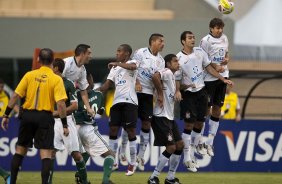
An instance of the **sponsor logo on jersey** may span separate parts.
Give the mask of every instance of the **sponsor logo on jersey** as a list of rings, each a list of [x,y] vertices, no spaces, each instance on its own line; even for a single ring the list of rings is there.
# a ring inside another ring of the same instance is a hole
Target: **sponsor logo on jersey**
[[[191,81],[193,82],[200,78],[202,76],[203,72],[201,72],[199,73],[193,77],[191,77]]]
[[[141,73],[141,75],[149,79],[153,78],[152,77],[151,74],[146,72],[143,70]]]

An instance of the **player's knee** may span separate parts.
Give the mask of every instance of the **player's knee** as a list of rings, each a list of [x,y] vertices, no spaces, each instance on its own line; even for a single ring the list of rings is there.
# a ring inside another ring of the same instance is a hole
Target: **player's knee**
[[[83,158],[80,152],[76,151],[73,151],[71,154],[73,158],[75,161],[75,162],[79,162],[79,161],[83,160]]]
[[[177,141],[176,144],[176,150],[183,150],[184,148],[184,144],[183,140],[179,140],[181,141]]]
[[[128,134],[128,138],[131,139],[135,137],[136,137],[136,129],[134,128],[127,128],[126,131]]]
[[[150,130],[151,126],[151,122],[148,120],[142,120],[142,129],[149,130]]]
[[[176,150],[176,145],[170,145],[166,147],[167,152],[173,154]]]

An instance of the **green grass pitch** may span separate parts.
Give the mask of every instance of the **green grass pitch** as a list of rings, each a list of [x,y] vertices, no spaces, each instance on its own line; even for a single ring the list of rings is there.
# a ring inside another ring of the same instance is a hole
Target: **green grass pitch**
[[[282,173],[252,173],[248,172],[244,173],[240,172],[235,172],[231,173],[227,172],[200,172],[196,173],[186,172],[176,173],[176,175],[180,180],[182,184],[282,184]],[[137,172],[132,176],[125,176],[125,172],[113,172],[111,179],[115,184],[146,184],[147,180],[151,173],[147,172]],[[40,172],[20,172],[19,174],[17,183],[22,184],[41,183]],[[54,171],[53,184],[74,184],[74,172],[64,172]],[[90,171],[92,172],[88,172],[88,177],[92,184],[100,184],[102,180],[102,172],[94,172]],[[164,183],[164,180],[166,176],[166,172],[162,172],[160,176],[160,183]],[[2,182],[0,178],[0,183]]]

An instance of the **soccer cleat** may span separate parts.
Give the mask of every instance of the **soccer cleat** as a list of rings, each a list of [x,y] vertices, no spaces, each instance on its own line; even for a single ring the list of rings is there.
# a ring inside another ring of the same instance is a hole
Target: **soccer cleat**
[[[114,165],[113,163],[112,170],[113,171],[117,171],[119,168],[118,164],[116,162]]]
[[[150,184],[159,184],[159,178],[157,177],[153,177],[155,178],[149,178],[147,183]]]
[[[136,166],[129,164],[128,167],[127,171],[125,175],[128,176],[132,176],[134,173],[136,169]]]
[[[143,158],[137,157],[137,160],[136,161],[138,165],[137,164],[137,168],[141,171],[144,171],[145,167],[144,169],[144,162],[145,162]]]
[[[124,154],[120,154],[119,156],[120,164],[123,166],[127,166],[128,164],[128,162],[126,156]]]
[[[213,146],[212,145],[208,145],[206,146],[207,152],[207,154],[212,157],[214,156]]]
[[[10,178],[11,180],[10,174],[9,176],[5,178],[5,184],[10,184]]]
[[[166,178],[164,183],[167,184],[181,184],[178,178],[175,178],[171,180],[169,180]]]
[[[196,169],[195,165],[193,161],[187,161],[185,162],[184,163],[184,164],[187,169],[188,170],[192,172],[197,172],[197,167]]]
[[[204,144],[198,144],[196,147],[196,149],[197,153],[203,156],[207,154],[207,150]]]

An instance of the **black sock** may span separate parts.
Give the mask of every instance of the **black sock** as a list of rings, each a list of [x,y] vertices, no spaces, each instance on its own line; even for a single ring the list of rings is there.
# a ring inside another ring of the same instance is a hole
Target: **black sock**
[[[49,158],[45,158],[40,161],[42,161],[41,176],[42,180],[42,184],[48,184],[50,179],[50,174],[52,163],[51,159]]]
[[[16,153],[13,157],[12,159],[11,166],[11,182],[9,183],[13,184],[17,184],[16,183],[18,172],[22,164],[22,163],[24,156],[21,155]]]

